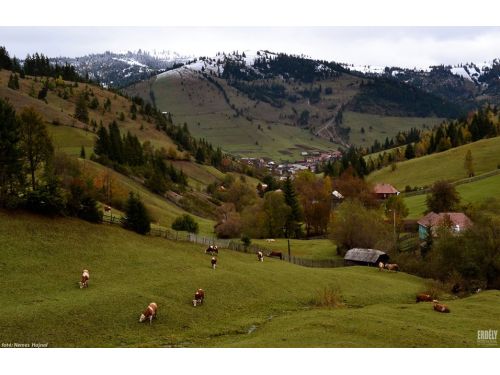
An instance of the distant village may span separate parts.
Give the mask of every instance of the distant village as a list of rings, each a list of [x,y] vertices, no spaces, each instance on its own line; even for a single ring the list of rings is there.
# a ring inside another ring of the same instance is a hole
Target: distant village
[[[300,153],[304,159],[293,162],[279,163],[267,158],[253,158],[247,157],[239,159],[242,162],[257,168],[264,168],[269,170],[271,174],[281,176],[280,179],[284,179],[288,176],[293,176],[294,174],[303,170],[309,170],[314,171],[317,165],[325,162],[338,160],[342,158],[342,151],[304,151]]]

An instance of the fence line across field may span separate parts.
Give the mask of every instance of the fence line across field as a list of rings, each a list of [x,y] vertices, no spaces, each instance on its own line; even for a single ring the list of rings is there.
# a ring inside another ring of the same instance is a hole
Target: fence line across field
[[[213,237],[200,236],[193,233],[189,233],[185,234],[185,232],[172,231],[166,228],[157,226],[152,226],[149,235],[176,241],[182,241],[194,243],[207,246],[213,245],[218,247],[218,248],[247,253],[256,253],[260,251],[265,255],[270,254],[273,250],[255,245],[244,246],[244,244],[228,239],[220,239]],[[281,260],[292,263],[299,266],[321,268],[332,268],[345,266],[343,259],[334,259],[318,260],[289,256],[283,252]],[[107,215],[103,215],[103,222],[112,225],[122,225],[122,220],[120,216]]]

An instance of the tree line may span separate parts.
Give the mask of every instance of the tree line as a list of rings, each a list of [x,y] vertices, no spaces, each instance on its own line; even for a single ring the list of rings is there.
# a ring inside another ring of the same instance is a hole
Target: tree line
[[[10,58],[9,53],[4,46],[0,46],[0,69],[4,69],[19,73],[22,79],[26,75],[38,77],[42,76],[47,77],[62,77],[63,80],[78,82],[89,82],[88,77],[84,78],[79,75],[74,67],[68,64],[63,65],[51,64],[49,58],[42,53],[37,52],[32,55],[28,54],[22,64],[16,57]]]
[[[430,130],[425,130],[411,129],[405,132],[401,132],[394,138],[390,140],[386,139],[384,146],[381,148],[400,147],[390,151],[381,153],[375,158],[369,157],[368,162],[368,169],[370,172],[383,167],[394,162],[400,161],[444,151],[483,139],[500,136],[500,117],[497,106],[487,105],[485,108],[481,107],[476,111],[470,113],[467,117],[457,120],[444,122]],[[371,149],[374,150],[380,147],[380,143],[375,142]],[[401,146],[406,145],[404,149]],[[366,152],[361,149],[360,152]]]

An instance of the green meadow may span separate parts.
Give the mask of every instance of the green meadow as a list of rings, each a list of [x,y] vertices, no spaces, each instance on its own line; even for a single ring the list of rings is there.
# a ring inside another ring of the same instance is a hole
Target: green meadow
[[[0,342],[45,342],[51,347],[359,347],[477,347],[477,329],[499,329],[500,295],[498,291],[488,291],[468,298],[444,301],[451,307],[451,314],[439,314],[428,304],[415,304],[415,293],[425,290],[425,280],[405,273],[379,272],[376,268],[352,267],[329,269],[305,268],[274,259],[258,262],[254,255],[221,249],[217,269],[213,270],[202,246],[140,235],[104,224],[98,225],[68,218],[48,218],[19,213],[13,214],[0,211],[0,271]],[[344,305],[338,308],[319,307],[312,303],[320,291],[326,288],[336,289]],[[151,324],[138,322],[139,314],[153,301],[159,305],[158,318]],[[190,302],[197,287],[206,289],[205,305],[194,308]],[[78,283],[83,268],[90,269],[89,289],[79,289]]]

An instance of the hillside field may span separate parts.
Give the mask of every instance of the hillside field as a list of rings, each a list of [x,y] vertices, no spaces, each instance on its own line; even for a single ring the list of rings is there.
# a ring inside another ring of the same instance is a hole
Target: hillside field
[[[430,304],[414,304],[415,293],[425,289],[424,280],[404,273],[379,272],[376,268],[354,267],[330,269],[316,269],[297,266],[274,259],[258,262],[254,255],[221,250],[218,269],[212,270],[202,247],[189,243],[173,242],[160,238],[144,237],[117,227],[91,224],[71,218],[50,219],[21,213],[13,214],[0,211],[0,268],[2,275],[0,279],[0,342],[45,342],[51,347],[358,347],[477,347],[477,329],[499,329],[500,292],[491,290],[465,299],[445,301],[451,307],[451,314],[440,314],[433,311]],[[346,306],[335,309],[314,307],[311,303],[319,291],[328,286],[339,288]],[[152,300],[159,305],[158,319],[151,325],[138,323],[139,315]],[[194,291],[200,287],[206,290],[205,304],[195,309],[191,303]],[[78,283],[83,267],[90,270],[89,289],[79,289]]]
[[[429,155],[397,163],[397,167],[395,171],[391,171],[390,165],[372,173],[368,177],[368,181],[375,183],[380,182],[389,183],[393,185],[402,192],[407,185],[413,187],[417,186],[421,187],[430,185],[437,180],[445,180],[456,181],[467,177],[464,165],[465,155],[469,149],[472,154],[475,174],[478,175],[497,169],[500,165],[500,137],[485,139],[469,144],[442,152]]]
[[[398,131],[407,131],[413,128],[421,129],[430,128],[440,123],[445,119],[434,117],[425,118],[417,117],[406,117],[388,116],[346,111],[343,116],[342,127],[350,127],[349,138],[349,142],[359,147],[371,147],[376,139],[382,144],[388,136],[389,140],[396,135]]]
[[[461,199],[461,204],[465,205],[473,203],[481,203],[485,201],[489,198],[498,198],[500,193],[500,174],[469,183],[458,185],[456,187]],[[424,215],[427,208],[426,203],[426,194],[419,195],[403,198],[409,210],[409,218],[412,219],[420,218]]]
[[[285,87],[287,92],[296,96],[293,101],[282,99],[279,105],[272,105],[264,101],[252,99],[246,94],[232,86],[224,79],[210,77],[218,86],[197,71],[183,67],[157,76],[145,81],[132,85],[124,90],[131,95],[138,95],[155,103],[159,109],[172,113],[175,124],[187,124],[192,134],[222,147],[224,151],[240,157],[267,157],[277,161],[293,161],[302,159],[301,153],[318,150],[333,151],[345,146],[333,124],[336,114],[358,94],[361,81],[358,77],[348,74],[342,74],[336,78],[328,79],[315,83],[325,89],[332,89],[329,95],[323,89],[320,102],[313,102],[300,95],[305,90],[310,90],[314,85],[298,81],[286,82],[278,78],[266,80],[266,84],[274,83]],[[380,142],[412,127],[432,126],[442,120],[438,118],[399,117],[344,111],[342,127],[351,127],[349,143],[358,146],[371,146],[376,138]],[[308,113],[307,124],[298,125],[300,116],[304,111]],[[362,127],[366,129],[365,135],[360,133]]]

